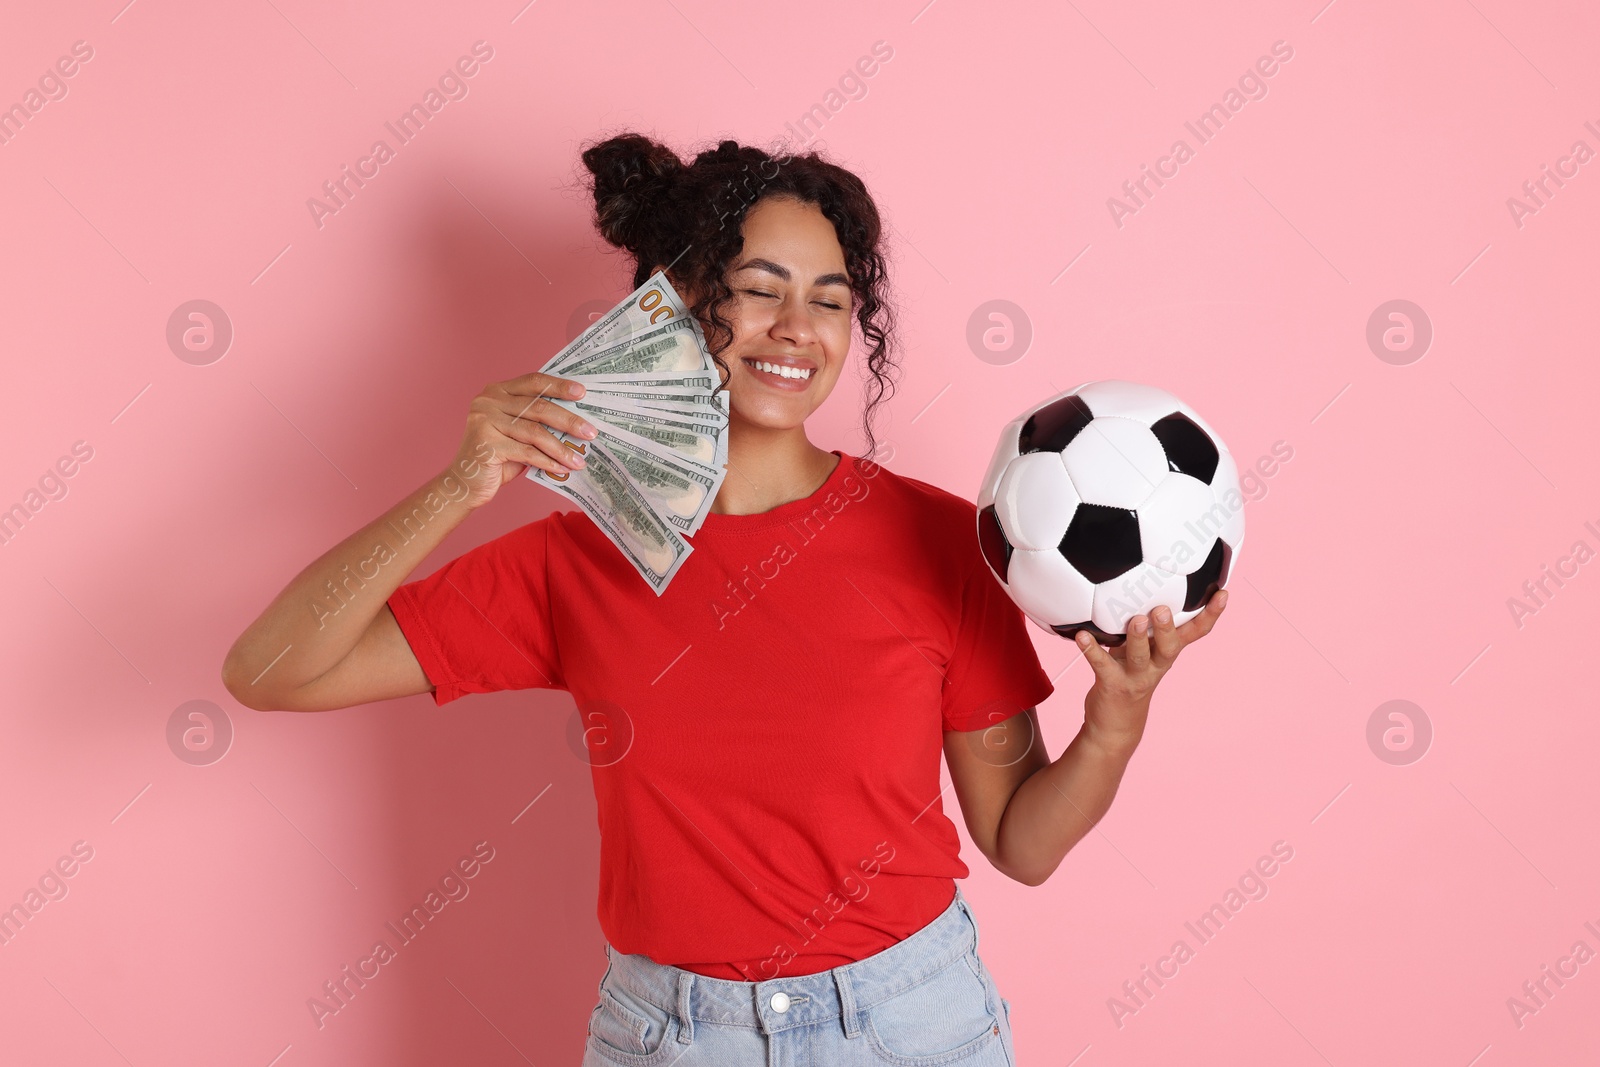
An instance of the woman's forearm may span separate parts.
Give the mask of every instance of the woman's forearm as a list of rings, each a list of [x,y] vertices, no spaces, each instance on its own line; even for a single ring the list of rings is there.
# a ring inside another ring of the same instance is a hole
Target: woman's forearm
[[[538,372],[487,385],[471,402],[463,442],[449,466],[387,512],[303,568],[235,642],[225,659],[221,678],[231,694],[247,707],[262,709],[305,707],[307,702],[284,699],[327,675],[347,660],[354,665],[350,678],[309,702],[319,710],[423,691],[416,685],[428,683],[408,645],[402,663],[390,652],[405,636],[386,619],[378,619],[391,595],[464,518],[532,468],[563,476],[584,464],[576,449],[551,431],[582,439],[592,439],[596,429],[577,414],[553,402],[550,397],[582,397],[583,383]],[[349,657],[358,646],[374,655],[368,660]]]
[[[1060,757],[1035,771],[1017,789],[1002,814],[997,843],[1000,867],[1012,877],[1032,886],[1044,882],[1067,854],[1109,810],[1139,737],[1098,735],[1087,721]]]
[[[236,641],[224,661],[222,676],[228,690],[251,706],[272,700],[272,694],[292,691],[320,677],[350,653],[391,595],[434,548],[470,514],[467,485],[451,466],[418,488],[383,515],[336,545],[298,573]]]

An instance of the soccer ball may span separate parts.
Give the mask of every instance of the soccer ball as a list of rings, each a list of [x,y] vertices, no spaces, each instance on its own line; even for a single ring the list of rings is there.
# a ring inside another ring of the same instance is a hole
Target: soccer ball
[[[977,500],[978,537],[985,560],[1014,602],[1038,625],[1070,640],[1085,629],[1104,645],[1124,642],[1129,619],[1165,604],[1179,625],[1196,615],[1236,568],[1244,534],[1243,501],[1234,460],[1219,437],[1192,409],[1164,390],[1124,381],[1090,382],[1030,408],[1004,427]]]

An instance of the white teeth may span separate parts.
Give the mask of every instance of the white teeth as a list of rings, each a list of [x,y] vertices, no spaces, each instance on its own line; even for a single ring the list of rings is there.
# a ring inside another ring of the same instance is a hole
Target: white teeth
[[[752,361],[758,369],[787,378],[805,380],[809,378],[812,370],[807,369],[774,364],[764,361]]]

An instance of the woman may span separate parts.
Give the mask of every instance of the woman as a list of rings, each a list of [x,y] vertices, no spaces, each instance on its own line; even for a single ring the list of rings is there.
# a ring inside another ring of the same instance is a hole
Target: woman
[[[681,570],[658,598],[584,514],[559,511],[469,551],[424,580],[401,584],[446,534],[532,465],[559,474],[584,465],[545,428],[588,437],[585,421],[543,397],[582,395],[577,383],[536,372],[489,386],[473,401],[459,455],[446,471],[301,572],[233,646],[223,670],[230,692],[253,709],[324,710],[431,691],[438,705],[473,692],[526,688],[569,689],[584,719],[602,833],[599,913],[609,963],[591,1019],[585,1064],[943,1063],[1014,1064],[1007,1005],[977,953],[977,926],[954,880],[967,875],[939,787],[942,748],[971,840],[1001,873],[1038,886],[1107,809],[1143,730],[1153,688],[1184,646],[1211,630],[1227,594],[1180,628],[1163,609],[1132,620],[1128,641],[1111,652],[1078,635],[1095,675],[1080,733],[1052,763],[1034,709],[1052,691],[1017,610],[994,580],[978,551],[972,502],[808,439],[804,422],[828,397],[849,359],[853,325],[867,345],[869,455],[872,410],[892,388],[893,340],[879,214],[861,181],[814,154],[778,157],[728,140],[687,163],[651,140],[627,134],[587,149],[600,234],[633,257],[635,286],[662,267],[703,325],[730,397],[729,472]]]

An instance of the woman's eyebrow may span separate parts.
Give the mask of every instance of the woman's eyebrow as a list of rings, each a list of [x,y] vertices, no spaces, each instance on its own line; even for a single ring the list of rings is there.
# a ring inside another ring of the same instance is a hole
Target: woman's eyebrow
[[[770,273],[785,281],[792,280],[792,273],[787,267],[759,257],[748,260],[733,269],[736,271],[754,269]],[[842,285],[848,287],[850,283],[848,276],[842,273],[829,273],[817,277],[814,281],[813,285]]]

